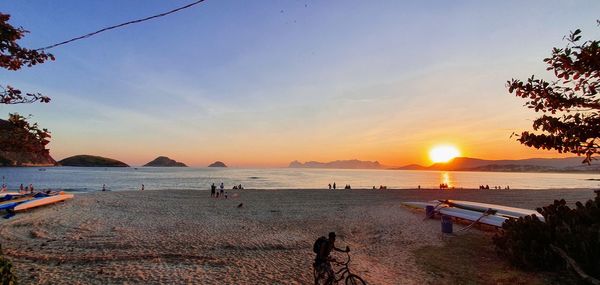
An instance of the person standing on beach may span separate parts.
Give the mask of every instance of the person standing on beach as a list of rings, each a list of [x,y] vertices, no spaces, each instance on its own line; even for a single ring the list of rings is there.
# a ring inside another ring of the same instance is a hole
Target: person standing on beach
[[[336,188],[336,184],[334,181],[333,186],[333,190],[337,189]]]
[[[144,187],[145,189],[144,184],[142,184],[141,189],[141,191],[144,191]]]
[[[220,191],[221,197],[223,195],[224,189],[224,184],[225,183],[221,182],[220,187]]]
[[[103,184],[102,189],[102,191],[106,191],[106,188],[105,184]]]
[[[22,193],[24,191],[24,187],[22,183],[21,182],[20,188],[18,189],[20,189],[19,193]]]
[[[216,189],[216,185],[213,183],[212,182],[211,189],[211,197],[214,197],[215,195]]]
[[[332,190],[332,185],[331,184],[332,183],[328,184],[329,190]]]
[[[30,193],[33,193],[34,192],[34,188],[32,184],[30,184],[29,187]]]

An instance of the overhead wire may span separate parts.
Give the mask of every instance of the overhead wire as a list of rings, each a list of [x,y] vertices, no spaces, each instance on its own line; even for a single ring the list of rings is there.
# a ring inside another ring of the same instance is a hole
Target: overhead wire
[[[80,36],[61,42],[57,43],[44,47],[36,49],[38,51],[42,51],[54,48],[63,45],[76,41],[88,38],[103,32],[114,29],[119,28],[124,26],[138,23],[165,16],[189,8],[193,6],[201,3],[206,0],[198,0],[191,3],[169,11],[155,15],[140,19],[130,21],[116,25],[111,26]]]

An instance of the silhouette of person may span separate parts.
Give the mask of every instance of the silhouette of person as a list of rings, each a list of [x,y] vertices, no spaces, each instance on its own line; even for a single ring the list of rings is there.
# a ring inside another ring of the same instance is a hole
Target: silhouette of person
[[[335,246],[336,236],[335,232],[329,232],[328,239],[321,243],[316,253],[314,265],[313,265],[316,269],[329,272],[332,277],[334,274],[333,270],[332,270],[330,262],[332,259],[330,255],[332,251],[345,252],[350,252],[348,245],[345,250],[340,249]]]

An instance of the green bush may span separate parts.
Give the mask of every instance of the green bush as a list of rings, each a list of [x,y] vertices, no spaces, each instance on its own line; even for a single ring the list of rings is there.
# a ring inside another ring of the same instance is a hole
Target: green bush
[[[531,216],[510,220],[504,223],[501,231],[494,236],[493,240],[499,255],[506,257],[511,263],[524,269],[539,270],[559,270],[565,268],[565,260],[551,247],[554,246],[561,249],[578,264],[580,268],[588,274],[596,278],[600,278],[600,190],[597,190],[595,200],[590,200],[583,204],[577,201],[576,208],[572,209],[567,206],[565,200],[555,200],[553,204],[536,210],[543,215],[545,222],[540,221],[536,216]]]
[[[13,285],[17,284],[16,277],[13,275],[12,270],[12,263],[3,257],[1,247],[0,248],[0,283],[3,285]]]

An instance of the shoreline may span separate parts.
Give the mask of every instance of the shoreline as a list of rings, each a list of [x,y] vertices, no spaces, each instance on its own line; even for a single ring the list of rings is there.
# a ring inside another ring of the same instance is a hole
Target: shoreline
[[[567,188],[563,187],[559,188],[528,188],[494,189],[461,188],[440,189],[438,188],[396,188],[378,189],[364,188],[338,189],[334,190],[325,188],[244,188],[243,190],[235,189],[224,189],[224,191],[232,192],[233,191],[242,193],[245,191],[329,191],[333,192],[356,191],[387,192],[385,191],[431,191],[442,192],[473,191],[485,193],[490,192],[539,191],[556,191],[560,192],[565,191],[592,191],[600,189],[600,186],[597,187],[589,188],[576,187],[578,188]],[[44,188],[40,190],[65,191],[71,193],[87,194],[101,192],[141,192],[141,190],[134,190],[130,189],[122,190],[108,190],[104,191],[100,190],[93,190],[83,191],[75,189],[53,188]],[[184,188],[172,189],[174,188],[157,189],[145,189],[144,192],[149,191],[193,191],[210,192],[209,187],[200,189]],[[18,189],[8,189],[7,192],[18,192]]]

